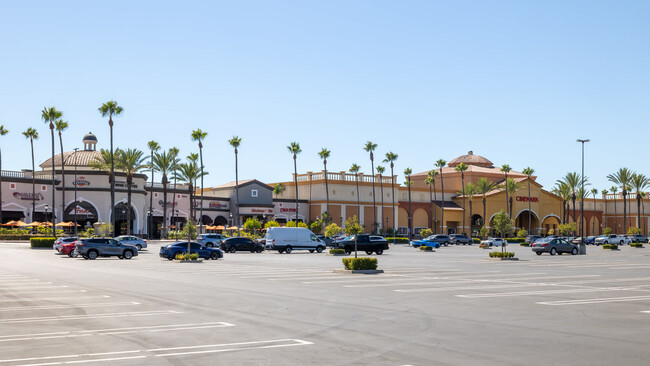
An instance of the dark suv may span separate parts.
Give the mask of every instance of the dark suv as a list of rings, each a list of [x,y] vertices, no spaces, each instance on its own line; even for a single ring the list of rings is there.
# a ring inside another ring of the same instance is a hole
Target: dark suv
[[[138,256],[138,250],[136,246],[127,244],[120,243],[119,241],[109,238],[92,238],[90,239],[81,239],[75,242],[75,249],[78,255],[80,255],[85,259],[95,260],[98,257],[105,257],[116,256],[120,259],[130,259],[134,256]]]
[[[245,251],[249,251],[252,253],[260,253],[264,250],[264,246],[260,243],[247,238],[241,237],[235,237],[231,238],[228,238],[222,241],[221,245],[221,249],[225,252],[236,253],[234,252],[242,250]]]
[[[213,233],[208,233],[210,234],[199,234],[196,240],[198,243],[207,247],[218,247],[221,245],[222,241],[226,239],[225,235]]]
[[[449,235],[451,242],[451,244],[460,245],[458,244],[466,245],[470,245],[473,243],[472,238],[467,237],[465,234],[453,234]]]
[[[538,235],[528,235],[527,237],[526,235],[524,242],[526,243],[531,244],[542,237]]]
[[[631,239],[632,243],[646,243],[648,242],[648,238],[644,236],[639,234],[634,234],[636,235],[629,235],[627,236]]]
[[[450,245],[448,244],[452,243],[450,236],[438,234],[439,235],[433,235],[427,238],[428,239],[438,243],[445,246]]]

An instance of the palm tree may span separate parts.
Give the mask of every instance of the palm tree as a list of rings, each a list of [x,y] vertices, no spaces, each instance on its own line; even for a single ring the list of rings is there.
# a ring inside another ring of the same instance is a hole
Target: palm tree
[[[62,132],[68,128],[68,122],[67,122],[60,119],[55,122],[55,128],[58,132],[60,145],[61,157],[62,181],[62,202],[61,204],[62,208],[61,213],[65,212],[65,172],[65,161],[63,151],[62,136]]]
[[[505,181],[506,183],[508,178],[508,174],[511,170],[511,167],[507,164],[503,164],[501,168],[500,167],[500,171],[504,173],[505,177]],[[506,212],[509,213],[509,217],[511,218],[511,210],[508,209],[509,197],[507,184],[505,184],[505,188],[506,206]]]
[[[177,169],[177,165],[181,159],[178,158],[179,152],[179,148],[175,147],[170,148],[170,153],[173,154],[173,162],[172,167],[170,172],[172,173],[174,181],[173,187],[172,204],[172,212],[170,221],[174,226],[176,222],[176,214],[178,210],[176,210],[176,205],[177,177],[176,171]]]
[[[151,183],[150,202],[148,214],[148,236],[150,236],[152,232],[153,220],[152,222],[153,214],[153,199],[154,181],[155,183],[154,176],[154,166],[153,162],[154,158],[154,153],[160,149],[159,145],[156,141],[152,140],[147,144],[150,151],[150,155],[149,166],[151,169]]]
[[[615,215],[614,228],[613,232],[616,233],[618,233],[617,228],[617,205],[616,201],[617,197],[616,196],[618,189],[618,187],[616,186],[612,186],[610,189],[610,190],[614,196],[614,205]]]
[[[141,171],[149,165],[145,163],[146,158],[143,152],[137,149],[129,148],[125,150],[120,150],[116,157],[116,166],[126,174],[127,194],[127,235],[131,235],[132,220],[131,216],[132,198],[132,190],[133,176]]]
[[[592,196],[593,194],[594,203],[594,207],[593,212],[594,210],[594,215],[595,217],[596,205],[596,196],[598,193],[598,189],[594,188],[591,191]],[[595,227],[595,219],[592,219],[592,235],[594,235]]]
[[[33,141],[39,138],[37,130],[30,127],[22,133],[26,138],[30,140],[31,149],[32,169],[32,213],[31,215],[32,221],[35,221],[34,215],[35,213],[35,204],[36,200],[35,191],[35,173],[34,152]]]
[[[440,159],[436,161],[435,166],[439,168],[441,185],[442,202],[441,207],[441,229],[443,234],[445,234],[444,208],[445,207],[444,188],[444,181],[442,172],[442,168],[446,165],[446,161],[442,159]]]
[[[202,142],[207,136],[207,132],[202,131],[201,129],[197,129],[192,131],[191,137],[192,141],[198,141],[200,161],[200,167],[202,172],[204,168],[202,154],[202,146],[203,148]],[[204,188],[203,179],[203,174],[201,174],[201,190],[200,209],[199,232],[202,233],[203,231],[203,192]]]
[[[238,148],[241,143],[241,139],[237,136],[233,136],[233,138],[228,141],[230,145],[234,148],[235,158],[235,175],[236,181],[235,179],[236,203],[236,209],[237,227],[237,231],[239,237],[240,235],[240,226],[241,226],[240,222],[239,203],[238,180]]]
[[[360,203],[359,190],[358,177],[358,173],[360,169],[360,166],[355,163],[356,164],[353,164],[349,170],[349,172],[355,174],[356,188],[357,192],[357,196],[358,206],[357,204],[359,218],[360,216],[361,218]]]
[[[101,105],[98,110],[103,117],[109,116],[110,138],[110,159],[111,165],[110,170],[110,174],[111,182],[110,180],[111,198],[111,212],[115,211],[114,210],[115,204],[115,192],[114,171],[114,162],[113,139],[113,123],[112,116],[119,116],[123,112],[123,108],[115,101],[111,100]],[[112,219],[111,223],[112,227],[112,236],[114,236],[115,224],[115,215],[112,215]]]
[[[56,238],[56,233],[55,228],[56,220],[55,209],[56,211],[55,196],[55,164],[54,160],[55,152],[55,140],[54,135],[55,121],[62,117],[62,112],[58,111],[55,107],[49,107],[51,108],[44,107],[43,111],[41,116],[45,123],[49,123],[49,127],[51,132],[51,152],[52,174],[52,236]],[[63,161],[63,155],[62,158]]]
[[[190,201],[190,220],[193,220],[195,216],[194,209],[194,184],[201,174],[201,171],[198,166],[197,162],[190,159],[185,163],[178,164],[177,168],[175,172],[174,179],[177,179],[188,184],[188,190]]]
[[[505,190],[510,192],[509,203],[509,216],[512,217],[513,201],[512,195],[513,195],[522,187],[522,183],[516,181],[512,178],[508,178],[503,185],[505,188]]]
[[[405,184],[408,188],[409,207],[408,214],[408,237],[409,243],[412,239],[412,222],[411,191],[411,187],[413,183],[411,179],[412,169],[407,167],[404,171],[404,174],[406,178]]]
[[[375,144],[369,141],[365,144],[364,149],[365,151],[370,153],[371,169],[373,179],[372,184],[373,208],[373,221],[374,229],[373,233],[377,231],[377,220],[376,209],[375,188],[375,184],[374,161],[374,155],[373,151],[377,148],[377,144]]]
[[[466,194],[469,199],[469,210],[470,232],[470,238],[472,235],[472,228],[473,206],[473,201],[474,195],[479,193],[478,188],[476,185],[470,182],[466,184],[463,190],[465,196]]]
[[[437,212],[436,214],[437,208],[437,199],[435,181],[436,183],[436,177],[439,173],[436,170],[432,170],[428,172],[428,178],[431,178],[431,185],[433,188],[433,208],[432,212],[433,216],[432,227],[433,233],[436,234],[437,232],[437,224],[436,226],[437,218]]]
[[[562,199],[563,209],[562,223],[566,223],[568,221],[567,216],[567,203],[570,198],[570,191],[567,185],[563,182],[558,180],[553,188],[551,192]]]
[[[154,170],[160,172],[162,176],[161,182],[163,187],[163,228],[161,233],[161,237],[166,237],[167,229],[168,225],[167,220],[167,210],[168,202],[167,197],[169,180],[168,179],[168,173],[172,172],[172,167],[176,158],[174,152],[170,149],[168,152],[164,151],[161,153],[156,152],[154,155]]]
[[[629,190],[631,190],[631,185],[633,177],[635,174],[633,171],[627,168],[621,168],[616,172],[607,176],[609,181],[620,186],[622,191],[624,211],[623,216],[623,233],[627,233],[627,218],[626,197]]]
[[[1,196],[2,198],[2,161],[1,148],[0,150],[0,224],[3,224],[2,209]],[[0,136],[4,136],[5,135],[9,132],[8,130],[4,128],[4,125],[0,125]]]
[[[637,220],[638,228],[641,229],[641,202],[643,190],[647,188],[650,183],[650,179],[643,174],[637,172],[632,178],[631,185],[634,190],[636,195],[637,205]]]
[[[434,204],[432,191],[432,187],[435,183],[432,173],[436,171],[432,170],[430,171],[429,171],[426,179],[425,180],[425,184],[429,187],[430,199],[432,209],[432,213],[435,210],[433,206]],[[433,230],[434,225],[434,221],[433,216],[432,214],[430,217],[431,218],[430,222],[432,230]]]
[[[573,206],[573,219],[576,223],[576,197],[578,189],[582,186],[582,182],[581,178],[579,174],[575,172],[571,172],[566,174],[564,178],[561,180],[569,189]],[[586,183],[586,178],[585,181]]]
[[[461,162],[454,168],[455,170],[456,171],[461,173],[461,182],[463,202],[463,234],[466,234],[465,229],[466,228],[465,223],[465,212],[466,208],[465,203],[465,195],[464,188],[465,190],[464,177],[464,172],[468,169],[468,165],[462,162]]]
[[[395,229],[396,231],[395,222],[396,224],[395,215],[395,193],[394,189],[395,187],[394,170],[393,172],[394,166],[394,161],[397,161],[398,155],[391,152],[385,154],[386,158],[382,161],[385,163],[390,163],[391,173],[391,184],[392,194],[391,192],[392,200],[392,204],[393,224],[393,235],[396,236]]]
[[[605,189],[600,193],[602,193],[604,201],[605,201],[604,205],[605,209],[605,214],[604,216],[605,220],[604,227],[608,227],[607,224],[607,197],[608,191],[609,190]]]
[[[109,181],[113,181],[113,174],[110,169],[111,167],[111,151],[104,149],[100,149],[100,155],[95,157],[92,161],[90,161],[88,165],[92,168],[103,172],[108,171],[109,173]],[[121,153],[121,149],[117,148],[114,153],[115,156]],[[111,218],[111,226],[114,221]],[[111,215],[113,215],[113,210],[111,210]]]
[[[291,142],[287,148],[293,157],[294,163],[294,173],[295,195],[296,193],[295,202],[295,217],[296,223],[298,220],[298,212],[299,214],[298,205],[298,194],[297,171],[297,154],[301,153],[302,151],[298,142]]]
[[[379,175],[380,180],[380,184],[381,204],[381,209],[380,209],[382,221],[381,225],[382,229],[382,231],[386,231],[384,228],[383,224],[384,214],[384,206],[383,185],[383,176],[382,176],[385,171],[385,167],[377,165],[376,169]]]
[[[526,175],[527,175],[528,179],[528,211],[529,234],[531,235],[533,234],[532,229],[532,223],[531,194],[530,185],[531,177],[534,173],[535,172],[533,168],[529,167],[527,167],[521,172]]]
[[[276,196],[276,198],[285,191],[286,187],[281,183],[275,183],[273,186],[273,194],[277,195]]]
[[[330,157],[331,151],[325,148],[322,148],[320,152],[318,154],[323,161],[324,167],[324,174],[326,193],[326,212],[328,216],[327,216],[330,220],[331,221],[330,215],[329,204],[329,192],[328,187],[327,166],[327,159]]]
[[[497,185],[493,182],[484,177],[480,177],[476,183],[477,193],[482,195],[483,211],[483,226],[487,226],[486,209],[486,194],[495,189]]]

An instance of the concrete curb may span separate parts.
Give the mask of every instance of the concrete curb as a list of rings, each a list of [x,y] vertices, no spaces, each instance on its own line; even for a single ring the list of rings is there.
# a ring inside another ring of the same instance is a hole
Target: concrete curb
[[[204,261],[201,259],[197,260],[179,260],[176,262],[181,263],[201,263]]]
[[[487,260],[500,261],[517,261],[520,259],[516,257],[508,258],[504,258],[492,257],[488,257]]]
[[[333,271],[334,273],[343,274],[375,274],[384,273],[384,271],[382,270],[354,270],[338,269],[334,269]]]

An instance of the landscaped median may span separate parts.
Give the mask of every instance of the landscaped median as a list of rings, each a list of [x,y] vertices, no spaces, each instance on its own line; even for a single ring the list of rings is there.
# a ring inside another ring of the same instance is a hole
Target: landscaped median
[[[616,244],[603,244],[602,247],[603,249],[614,250],[619,250],[618,245]]]
[[[512,252],[504,252],[494,251],[489,253],[489,258],[487,259],[502,260],[518,260],[518,258],[514,257],[516,253]]]
[[[425,245],[421,246],[420,245],[419,249],[424,252],[436,252],[432,249],[434,248],[430,246],[423,246]]]
[[[335,269],[334,273],[355,274],[372,274],[383,273],[383,270],[377,270],[378,262],[377,258],[373,258],[365,257],[361,258],[343,258],[342,262],[345,268],[346,269]]]
[[[52,249],[56,238],[52,237],[42,237],[38,238],[30,238],[30,247],[33,248],[47,248]]]
[[[631,242],[630,247],[637,248],[644,248],[643,243],[632,243]]]

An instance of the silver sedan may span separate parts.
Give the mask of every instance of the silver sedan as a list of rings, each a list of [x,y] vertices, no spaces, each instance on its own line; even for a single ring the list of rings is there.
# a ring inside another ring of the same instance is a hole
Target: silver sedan
[[[143,248],[147,248],[147,241],[143,239],[133,236],[126,235],[122,235],[122,236],[115,237],[114,239],[118,241],[122,244],[127,244],[132,245],[137,247],[138,251],[142,249]]]

